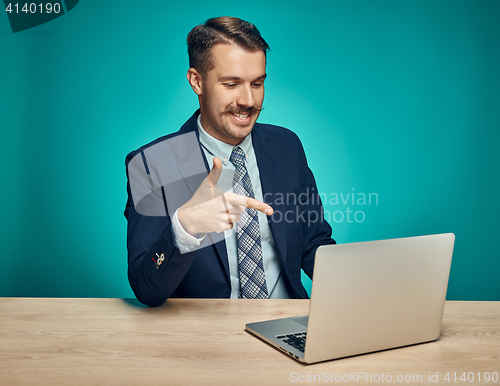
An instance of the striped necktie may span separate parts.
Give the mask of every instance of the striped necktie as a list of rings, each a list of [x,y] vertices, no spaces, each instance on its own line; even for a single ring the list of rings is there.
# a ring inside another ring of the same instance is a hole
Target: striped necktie
[[[262,251],[257,210],[247,208],[242,214],[242,219],[236,224],[237,230],[237,248],[240,282],[240,289],[239,294],[240,298],[260,299],[269,297],[263,265]],[[234,193],[249,197],[254,198],[254,194],[250,178],[245,165],[245,152],[239,147],[235,147],[231,153],[230,160],[236,168],[234,176]]]

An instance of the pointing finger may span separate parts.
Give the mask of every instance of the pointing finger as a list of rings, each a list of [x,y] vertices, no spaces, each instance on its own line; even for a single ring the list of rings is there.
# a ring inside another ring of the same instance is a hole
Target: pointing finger
[[[273,208],[270,206],[253,198],[249,197],[246,197],[246,206],[249,208],[254,209],[263,213],[269,216],[273,214]]]
[[[273,208],[267,204],[250,197],[248,197],[233,193],[225,193],[224,195],[228,203],[239,206],[246,207],[257,210],[267,215],[273,215]],[[235,210],[235,212],[240,212],[242,211]]]

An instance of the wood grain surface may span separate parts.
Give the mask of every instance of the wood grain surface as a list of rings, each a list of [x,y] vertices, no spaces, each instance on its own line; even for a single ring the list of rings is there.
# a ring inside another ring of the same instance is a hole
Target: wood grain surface
[[[389,383],[395,384],[500,385],[500,380],[485,382],[485,373],[500,373],[500,302],[446,302],[441,336],[439,341],[310,365],[300,364],[245,332],[245,323],[276,318],[308,314],[309,300],[261,300],[173,299],[156,308],[143,307],[137,301],[122,299],[0,298],[0,385],[125,385],[132,384],[155,385],[234,385],[329,384],[366,384]],[[459,379],[464,372],[468,380],[464,382]],[[451,381],[443,380],[447,372]]]

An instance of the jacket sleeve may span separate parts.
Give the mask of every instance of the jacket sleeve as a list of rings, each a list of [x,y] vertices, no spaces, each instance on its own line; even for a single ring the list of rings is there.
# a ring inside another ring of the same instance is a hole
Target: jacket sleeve
[[[303,249],[301,266],[305,273],[312,279],[314,266],[315,256],[317,248],[322,245],[327,245],[336,244],[336,242],[332,237],[332,229],[328,222],[324,219],[324,209],[319,195],[314,176],[307,164],[306,156],[302,145],[298,137],[296,137],[298,144],[299,154],[302,159],[304,164],[302,178],[303,182],[302,207],[304,213],[308,213],[304,217],[304,222],[302,227],[303,231]]]
[[[158,306],[171,296],[188,271],[197,254],[197,250],[183,254],[175,244],[171,221],[168,212],[163,189],[158,192],[151,192],[144,200],[156,201],[155,206],[164,205],[164,215],[157,216],[145,215],[138,213],[134,204],[130,183],[129,166],[133,153],[126,158],[127,180],[127,188],[128,198],[124,214],[127,220],[128,278],[132,289],[137,298],[141,303],[151,306]]]

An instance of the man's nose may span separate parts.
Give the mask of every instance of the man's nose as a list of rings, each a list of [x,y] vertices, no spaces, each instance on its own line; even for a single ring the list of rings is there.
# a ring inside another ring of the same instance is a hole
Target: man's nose
[[[252,85],[248,85],[243,87],[242,88],[238,98],[237,103],[242,106],[248,107],[252,107],[255,105],[255,101],[254,92],[251,86]]]

